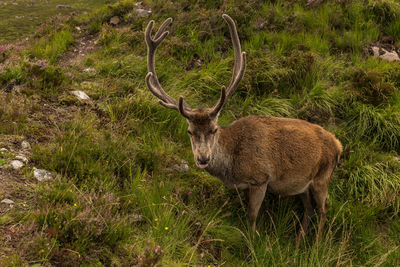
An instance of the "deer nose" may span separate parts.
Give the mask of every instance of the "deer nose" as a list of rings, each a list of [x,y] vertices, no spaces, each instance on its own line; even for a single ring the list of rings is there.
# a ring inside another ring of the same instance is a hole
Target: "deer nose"
[[[208,164],[209,160],[210,162],[210,158],[209,156],[207,157],[199,157],[198,159],[198,163],[203,165]]]

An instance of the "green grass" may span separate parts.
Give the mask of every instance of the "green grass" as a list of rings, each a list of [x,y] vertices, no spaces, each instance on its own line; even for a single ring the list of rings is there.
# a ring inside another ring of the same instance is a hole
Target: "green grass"
[[[69,29],[65,29],[55,33],[48,39],[43,39],[43,41],[38,43],[34,46],[32,48],[28,53],[30,57],[38,58],[43,59],[48,59],[50,63],[55,63],[60,55],[66,51],[74,42],[74,38],[72,34]]]
[[[329,191],[330,210],[322,243],[314,243],[318,217],[314,217],[304,244],[296,247],[295,238],[303,212],[297,197],[283,198],[267,194],[257,222],[258,235],[250,234],[246,215],[244,193],[227,189],[216,179],[195,167],[184,120],[177,112],[163,108],[145,86],[146,54],[143,32],[150,18],[135,18],[134,1],[123,1],[113,4],[87,2],[82,8],[99,7],[91,12],[49,23],[21,50],[7,48],[1,57],[0,80],[0,132],[5,140],[1,145],[12,147],[18,142],[7,141],[7,136],[26,136],[34,144],[30,164],[19,175],[27,177],[27,186],[14,186],[0,192],[0,197],[27,196],[26,208],[18,202],[13,210],[0,214],[0,260],[6,266],[53,265],[126,266],[138,264],[142,266],[319,266],[397,266],[400,258],[400,194],[400,125],[400,65],[370,58],[363,49],[371,43],[389,39],[400,46],[397,22],[400,15],[399,3],[390,0],[324,1],[306,8],[306,1],[180,1],[145,1],[143,8],[150,8],[157,28],[166,17],[174,17],[170,35],[157,51],[157,74],[165,90],[173,97],[183,96],[193,107],[213,105],[219,96],[220,86],[230,83],[233,55],[228,30],[220,15],[226,12],[236,21],[243,49],[249,55],[245,77],[221,114],[220,123],[226,125],[241,117],[253,114],[301,118],[321,125],[335,134],[344,146],[342,161],[334,175]],[[94,38],[97,44],[83,59],[66,67],[61,59],[81,37]],[[58,174],[56,180],[45,183],[36,182],[31,171],[34,165]],[[94,100],[90,103],[80,103],[69,95],[68,90],[83,90]],[[106,24],[113,15],[119,15],[123,22],[117,28]],[[189,170],[185,172],[174,168],[184,160],[188,162]],[[0,166],[6,166],[11,156],[2,152]],[[13,244],[1,238],[13,230]],[[88,67],[95,68],[96,74],[82,72]],[[16,86],[20,87],[20,93],[9,92]],[[44,21],[50,9],[39,15]],[[16,12],[10,5],[6,12]]]
[[[2,1],[0,11],[0,45],[15,41],[24,39],[30,36],[33,32],[42,30],[46,22],[56,15],[62,15],[67,16],[73,11],[77,12],[89,11],[93,8],[100,7],[107,3],[113,2],[105,0],[74,1],[68,0],[61,1],[57,0],[43,1],[16,0],[14,1]],[[56,5],[68,5],[72,7],[71,9],[56,9]]]

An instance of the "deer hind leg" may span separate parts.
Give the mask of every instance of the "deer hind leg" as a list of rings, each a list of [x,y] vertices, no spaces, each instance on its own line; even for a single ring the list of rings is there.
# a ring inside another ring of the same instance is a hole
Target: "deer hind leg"
[[[300,231],[297,237],[297,242],[303,241],[309,224],[312,216],[314,212],[314,207],[312,202],[310,189],[307,189],[305,192],[299,195],[302,201],[304,208],[304,214],[303,219],[301,225]]]
[[[253,233],[255,233],[256,227],[256,222],[257,216],[265,195],[267,187],[267,183],[262,184],[264,185],[255,186],[251,185],[249,188],[248,193],[249,200],[248,207],[248,212],[249,222]]]
[[[318,226],[317,239],[318,243],[321,239],[324,225],[326,221],[326,217],[328,210],[330,206],[327,200],[328,190],[328,185],[330,178],[332,172],[326,172],[324,176],[316,177],[316,179],[312,187],[313,196],[315,201],[318,208],[320,218]]]

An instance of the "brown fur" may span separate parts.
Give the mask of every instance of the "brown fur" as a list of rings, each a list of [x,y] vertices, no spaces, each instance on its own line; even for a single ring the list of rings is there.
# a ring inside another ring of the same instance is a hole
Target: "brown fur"
[[[333,135],[317,125],[300,120],[274,117],[259,117],[251,116],[239,120],[227,127],[221,128],[217,144],[224,153],[232,156],[230,176],[233,182],[237,181],[255,185],[269,182],[269,191],[285,196],[298,194],[304,183],[314,179],[321,167],[335,165],[342,150],[341,145]],[[287,183],[291,184],[290,188]]]
[[[265,194],[265,190],[282,196],[301,195],[306,212],[299,238],[302,238],[308,225],[312,213],[311,204],[311,195],[314,196],[321,215],[318,237],[320,237],[328,206],[326,199],[328,186],[333,172],[338,162],[342,149],[340,142],[333,135],[318,125],[301,120],[295,119],[261,116],[250,116],[236,121],[228,127],[220,127],[215,137],[214,144],[211,150],[211,159],[205,170],[219,179],[227,186],[233,188],[249,189],[249,211],[250,221],[254,230],[259,207]],[[189,129],[192,129],[193,135],[206,135],[213,123],[211,118],[205,123],[205,111],[195,111],[194,120],[189,122]],[[194,150],[195,161],[197,155]]]

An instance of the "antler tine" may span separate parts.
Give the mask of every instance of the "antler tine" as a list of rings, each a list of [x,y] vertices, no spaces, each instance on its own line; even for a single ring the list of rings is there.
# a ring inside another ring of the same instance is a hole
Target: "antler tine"
[[[158,31],[156,33],[154,37],[154,39],[155,39],[159,38],[162,33],[164,32],[166,27],[168,27],[169,24],[173,21],[172,18],[167,18],[169,19],[166,19],[160,27]]]
[[[226,98],[226,90],[225,86],[222,86],[221,89],[221,94],[219,99],[217,103],[214,105],[209,114],[210,117],[216,117],[219,113],[223,106],[224,106]]]
[[[234,51],[235,60],[233,70],[232,78],[229,86],[228,86],[226,98],[230,98],[238,85],[244,74],[246,63],[245,52],[241,52],[241,47],[240,42],[235,23],[231,17],[226,14],[221,15],[225,19],[228,24],[231,37]]]
[[[160,99],[159,103],[168,108],[174,109],[179,111],[178,102],[167,94],[163,89],[158,79],[155,69],[155,53],[157,48],[164,39],[168,36],[169,32],[165,30],[170,23],[172,22],[172,18],[167,18],[163,23],[158,30],[154,36],[154,38],[151,37],[151,33],[154,25],[154,21],[153,20],[148,23],[145,33],[145,40],[148,48],[147,59],[148,73],[145,78],[146,84],[149,89],[154,95]],[[190,109],[186,102],[184,102],[185,109]]]
[[[209,114],[212,118],[213,117],[217,116],[224,105],[226,100],[230,98],[234,92],[243,77],[245,71],[246,61],[246,53],[241,51],[240,42],[235,24],[232,18],[225,14],[222,15],[228,24],[233,46],[235,59],[233,70],[232,78],[227,90],[225,91],[224,85],[221,89],[221,94],[218,102],[214,105]]]

